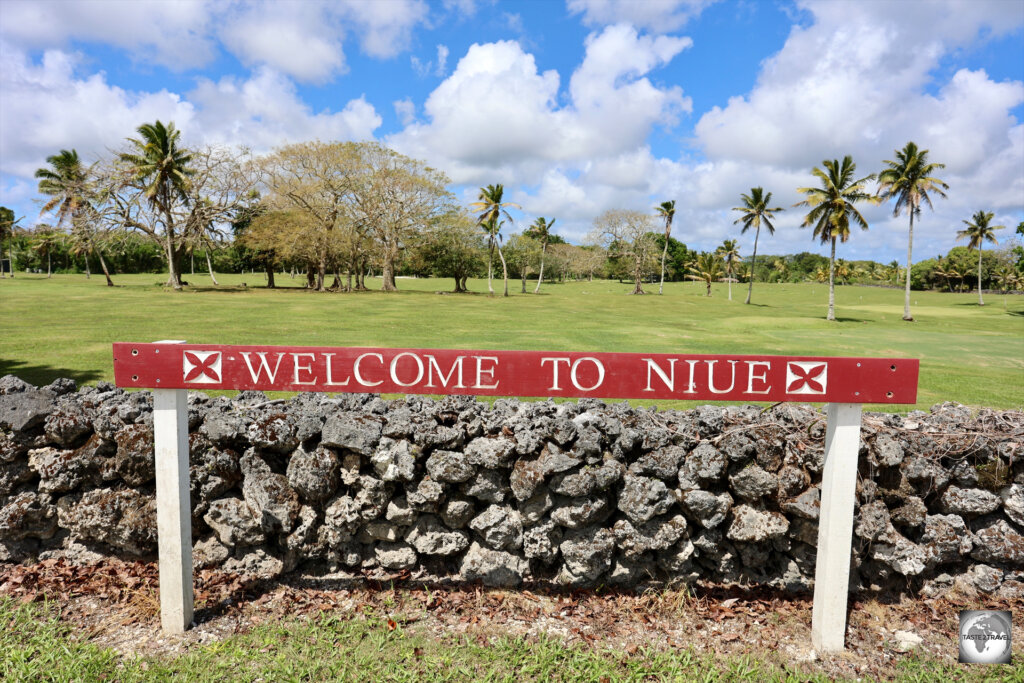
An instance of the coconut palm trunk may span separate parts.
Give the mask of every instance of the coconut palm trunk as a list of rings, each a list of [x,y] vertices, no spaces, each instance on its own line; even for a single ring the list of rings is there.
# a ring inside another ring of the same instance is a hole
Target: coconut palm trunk
[[[753,248],[751,269],[750,274],[750,278],[748,286],[748,292],[745,304],[751,304],[753,282],[756,274],[756,259],[758,242],[760,227],[758,226],[755,233],[755,242]]]
[[[538,294],[543,280],[544,267],[544,263],[546,251],[547,244],[546,239],[542,244],[542,253],[540,265],[539,270],[538,282],[535,288],[534,294]]]
[[[836,239],[834,235],[831,239],[831,250],[829,266],[829,302],[828,307],[827,320],[831,321],[835,320],[834,308],[835,302],[835,294],[834,283],[835,267]]]
[[[909,222],[908,245],[905,284],[905,295],[903,320],[908,321],[913,320],[910,310],[910,291],[912,259],[913,229],[915,211],[912,208],[909,212]]]
[[[494,292],[492,283],[493,277],[493,256],[494,248],[493,237],[488,254],[488,286],[489,296],[494,296]]]
[[[213,271],[212,264],[209,252],[209,248],[206,251],[206,260],[211,281],[215,286],[219,286],[219,282],[217,281]]]
[[[661,261],[661,274],[659,288],[659,295],[663,294],[664,281],[665,277],[665,266],[667,255],[667,250],[669,242],[668,239],[668,233],[666,236],[665,243],[663,249],[663,253]]]
[[[508,284],[508,276],[506,260],[504,258],[500,245],[496,245],[498,254],[501,261],[503,272],[503,280],[504,288],[503,297],[509,297]]]
[[[979,306],[985,306],[982,296],[982,251],[979,245],[978,253],[979,251],[978,264],[978,288]]]

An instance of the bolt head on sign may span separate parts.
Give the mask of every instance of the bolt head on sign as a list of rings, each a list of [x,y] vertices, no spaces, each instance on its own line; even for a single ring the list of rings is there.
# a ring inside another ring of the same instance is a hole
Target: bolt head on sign
[[[919,363],[914,359],[732,355],[616,353],[328,347],[242,346],[171,343],[140,344],[120,342],[114,344],[115,381],[120,387],[290,391],[361,392],[438,395],[457,394],[499,396],[578,397],[704,401],[708,400],[762,402],[798,401],[903,404],[916,402]]]

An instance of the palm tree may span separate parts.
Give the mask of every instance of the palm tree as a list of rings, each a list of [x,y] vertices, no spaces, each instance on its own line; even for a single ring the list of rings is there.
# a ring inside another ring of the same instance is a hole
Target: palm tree
[[[52,252],[61,245],[63,236],[60,232],[56,231],[52,226],[46,225],[38,225],[32,237],[32,250],[36,252],[41,258],[45,256],[47,260],[47,279],[52,277]]]
[[[538,217],[533,224],[524,234],[535,239],[539,240],[542,246],[538,280],[534,293],[538,293],[543,279],[545,254],[551,234],[551,230],[554,224],[556,219],[551,219],[549,223],[544,217]]]
[[[944,192],[949,186],[941,180],[933,176],[934,172],[945,167],[942,163],[928,163],[928,150],[919,150],[914,142],[908,142],[902,150],[895,150],[896,161],[888,160],[884,162],[888,167],[878,174],[879,186],[877,195],[883,201],[895,198],[893,217],[905,211],[909,214],[908,248],[906,268],[904,309],[903,320],[913,321],[910,310],[910,273],[912,262],[913,228],[915,216],[920,216],[922,202],[932,208],[930,192],[942,197],[946,197]]]
[[[772,263],[772,268],[779,273],[778,278],[779,282],[783,282],[787,274],[789,269],[788,265],[786,261],[782,259],[777,259]]]
[[[774,236],[775,228],[772,222],[775,212],[784,211],[781,207],[768,208],[771,201],[772,192],[764,193],[763,187],[754,187],[749,194],[740,195],[744,205],[731,210],[744,212],[734,223],[744,223],[740,234],[745,234],[750,227],[755,227],[755,241],[753,250],[751,276],[748,288],[748,293],[745,303],[750,305],[752,296],[753,274],[756,270],[756,258],[759,233],[762,223],[770,234]]]
[[[663,218],[665,223],[665,240],[661,264],[661,276],[659,288],[659,294],[663,294],[663,289],[665,274],[665,266],[672,222],[674,217],[675,209],[675,200],[669,200],[662,203],[655,208],[659,216]]]
[[[821,283],[828,281],[829,275],[828,271],[822,267],[818,267],[814,273],[814,278],[816,282]]]
[[[831,243],[829,275],[829,302],[827,320],[834,321],[834,276],[836,241],[846,242],[850,236],[850,224],[851,220],[867,231],[869,225],[854,204],[864,201],[876,201],[865,189],[865,184],[875,178],[874,173],[854,181],[856,167],[850,155],[846,155],[841,163],[837,160],[823,160],[824,171],[816,167],[811,172],[821,183],[821,188],[807,187],[797,189],[808,198],[794,205],[812,207],[803,222],[802,227],[814,225],[813,236],[823,243]]]
[[[994,230],[1006,228],[1002,225],[994,226],[988,225],[995,216],[992,212],[977,211],[972,217],[972,221],[962,221],[968,228],[957,232],[958,239],[969,239],[968,249],[978,249],[978,286],[979,306],[984,306],[982,295],[982,246],[986,240],[994,244],[998,243],[994,235]]]
[[[179,262],[184,250],[175,238],[175,225],[172,210],[172,203],[175,198],[187,203],[188,199],[187,193],[188,179],[194,172],[188,166],[193,156],[186,150],[179,147],[180,133],[171,121],[166,127],[158,120],[153,124],[143,124],[137,130],[140,139],[128,138],[137,153],[124,153],[119,156],[121,160],[129,164],[131,173],[135,180],[145,183],[145,195],[152,205],[163,214],[165,237],[165,246],[170,274],[169,283],[176,290],[182,289]]]
[[[724,261],[728,285],[728,300],[732,301],[731,292],[731,286],[733,273],[735,264],[740,260],[740,256],[737,245],[737,240],[727,240],[716,250],[716,254],[720,255]]]
[[[504,288],[504,296],[508,297],[508,284],[507,265],[501,250],[500,243],[501,239],[500,230],[505,221],[501,220],[503,216],[510,223],[512,219],[505,207],[520,208],[517,204],[509,202],[503,202],[503,184],[496,184],[481,188],[478,197],[478,201],[471,204],[473,209],[481,212],[476,220],[488,237],[488,287],[490,295],[494,294],[492,285],[493,271],[493,252],[496,247],[503,268]]]
[[[693,266],[689,267],[690,273],[687,277],[697,281],[702,281],[706,283],[706,296],[711,297],[711,288],[712,282],[720,279],[723,267],[723,262],[721,257],[716,253],[701,252],[697,257]]]

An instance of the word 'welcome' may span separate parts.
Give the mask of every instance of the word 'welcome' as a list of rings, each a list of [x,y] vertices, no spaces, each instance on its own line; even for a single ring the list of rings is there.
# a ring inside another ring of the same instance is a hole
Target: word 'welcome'
[[[113,348],[116,384],[129,387],[302,391],[463,394],[502,396],[546,396],[696,400],[801,401],[915,404],[919,365],[917,359],[835,358],[772,356],[403,349],[246,346],[157,343],[148,344],[116,343]]]

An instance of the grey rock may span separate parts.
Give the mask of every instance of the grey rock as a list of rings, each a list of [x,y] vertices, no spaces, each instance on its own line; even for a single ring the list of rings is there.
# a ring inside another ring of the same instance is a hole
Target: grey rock
[[[951,484],[939,499],[939,506],[944,512],[966,516],[971,518],[990,513],[998,509],[1002,502],[997,494],[981,489],[963,489]]]
[[[362,475],[354,486],[356,503],[359,508],[361,518],[366,521],[378,518],[385,513],[390,497],[389,486],[383,481],[367,475]]]
[[[889,531],[891,527],[890,517],[888,509],[883,501],[876,501],[867,505],[862,505],[855,520],[854,533],[858,537],[868,541],[873,541]]]
[[[405,540],[415,548],[418,553],[429,555],[450,555],[461,552],[469,546],[470,542],[468,534],[461,530],[450,530],[445,527],[432,515],[424,515],[419,518],[406,535]]]
[[[576,425],[570,419],[563,417],[557,417],[552,420],[551,433],[552,437],[558,445],[564,446],[570,443],[576,437]]]
[[[755,457],[757,452],[756,445],[751,439],[740,433],[732,433],[724,436],[721,440],[718,445],[719,450],[726,455],[730,462],[738,464],[745,463]]]
[[[776,475],[770,474],[757,465],[752,465],[742,470],[729,478],[732,490],[741,498],[750,501],[756,501],[763,497],[775,493],[779,487],[779,479]]]
[[[154,499],[130,489],[125,490],[97,489],[86,492],[80,496],[64,496],[57,503],[57,513],[60,526],[71,531],[74,537],[83,541],[103,543],[134,555],[143,555],[156,550],[156,511]]]
[[[1020,527],[1024,527],[1024,485],[1020,484],[1014,484],[1001,490],[1000,497],[1003,503],[1003,509],[1008,518]]]
[[[730,540],[740,542],[756,542],[783,537],[789,529],[789,523],[784,515],[770,511],[758,510],[747,505],[739,505],[732,509],[733,518],[726,535]]]
[[[136,424],[127,426],[118,432],[116,436],[117,450],[114,460],[114,469],[119,477],[130,486],[136,487],[144,485],[152,481],[155,477],[155,454],[152,429],[144,425]]]
[[[554,496],[547,490],[545,489],[519,504],[519,510],[524,527],[539,523],[543,518],[546,512],[554,506],[555,502]]]
[[[561,526],[573,529],[584,527],[604,520],[611,514],[612,510],[607,500],[603,498],[583,498],[563,499],[557,502],[555,507],[550,512],[550,519]]]
[[[491,505],[471,521],[469,527],[481,535],[488,546],[496,550],[515,549],[521,547],[523,530],[519,512],[513,508]]]
[[[600,456],[601,452],[601,432],[593,426],[581,426],[577,425],[577,435],[572,450],[572,454],[581,459],[585,459]]]
[[[635,526],[627,520],[620,520],[613,525],[613,532],[616,540],[616,544],[626,556],[636,556],[653,551],[662,551],[666,550],[678,542],[686,534],[687,522],[681,514],[668,518],[655,518],[639,526]]]
[[[245,423],[241,417],[233,413],[215,412],[208,412],[200,429],[209,439],[214,444],[220,446],[229,446],[239,441],[245,436],[246,430]]]
[[[1018,567],[1024,565],[1024,536],[1005,520],[1000,519],[976,532],[972,538],[973,548],[970,556],[981,562],[988,563],[1000,563]]]
[[[442,504],[440,511],[440,515],[442,520],[445,525],[452,529],[459,529],[465,527],[475,515],[475,507],[472,501],[461,497],[451,497]]]
[[[341,412],[331,416],[326,420],[322,432],[321,443],[326,446],[347,450],[362,456],[370,456],[374,451],[381,438],[382,426],[379,420],[362,414]]]
[[[524,575],[529,571],[529,563],[522,557],[511,553],[490,549],[474,542],[462,559],[460,572],[465,581],[481,581],[485,586],[498,587],[517,587],[522,583]]]
[[[571,451],[565,451],[553,444],[549,443],[542,450],[538,460],[539,467],[544,476],[567,471],[581,464],[582,461],[578,454]]]
[[[242,556],[229,559],[222,566],[222,571],[232,572],[263,579],[272,579],[284,572],[284,562],[261,548],[254,548]]]
[[[641,556],[617,556],[614,561],[613,567],[607,579],[608,583],[615,586],[632,586],[647,578],[651,577],[651,564],[648,558]]]
[[[357,536],[357,540],[362,543],[372,543],[379,541],[395,542],[404,537],[405,532],[401,526],[388,522],[379,520],[375,520],[367,523],[361,528]]]
[[[561,583],[580,586],[593,584],[611,569],[615,546],[613,533],[609,529],[591,527],[567,532],[559,546],[563,559],[563,568],[557,579]]]
[[[690,539],[684,538],[667,550],[657,554],[657,564],[670,575],[670,583],[675,584],[681,581],[687,583],[696,579],[698,575],[692,572],[696,548],[694,544]]]
[[[417,511],[410,507],[405,496],[399,496],[390,500],[386,508],[385,517],[388,521],[404,526],[411,525],[415,520],[417,516]]]
[[[706,529],[714,528],[724,521],[733,503],[731,496],[727,493],[716,495],[704,490],[691,490],[682,495],[682,503],[688,512]]]
[[[926,518],[924,533],[920,540],[920,545],[924,550],[926,564],[930,567],[941,564],[946,564],[959,561],[962,556],[968,554],[971,550],[973,545],[967,528],[962,518],[956,515],[933,515]]]
[[[25,432],[42,425],[55,408],[53,393],[47,390],[27,389],[0,395],[0,429],[10,429],[16,432]]]
[[[509,484],[501,472],[493,470],[480,470],[474,477],[461,485],[460,489],[465,495],[492,503],[503,503],[506,498],[506,492],[509,488]]]
[[[16,376],[8,374],[0,378],[0,395],[19,393],[35,389],[35,387]]]
[[[806,472],[801,468],[793,465],[787,465],[778,470],[778,495],[781,497],[790,497],[796,495],[801,491],[805,490],[810,483],[810,478]]]
[[[259,545],[265,541],[265,535],[261,526],[246,503],[242,500],[237,498],[228,498],[213,501],[203,518],[214,532],[220,542],[227,547]]]
[[[398,542],[384,542],[376,545],[374,550],[377,562],[383,568],[397,571],[411,569],[416,566],[418,559],[415,551],[408,543]]]
[[[925,522],[927,515],[927,507],[922,499],[916,496],[909,496],[904,499],[903,505],[891,511],[890,516],[893,523],[899,526],[914,528],[919,527]]]
[[[887,532],[879,537],[872,546],[872,558],[886,565],[903,576],[914,576],[922,573],[926,569],[927,557],[925,550],[891,528]]]
[[[513,467],[510,476],[510,487],[513,495],[517,500],[521,501],[531,498],[543,483],[545,478],[545,471],[539,459],[529,460],[519,459]]]
[[[334,450],[321,446],[309,451],[300,447],[289,458],[287,469],[287,477],[288,483],[304,501],[316,503],[327,500],[334,494],[340,484],[340,461]]]
[[[87,481],[97,478],[99,474],[99,461],[87,452],[68,450],[60,450],[48,448],[30,450],[28,454],[28,467],[40,476],[38,491],[42,493],[61,493],[73,491]],[[22,476],[21,481],[29,480]]]
[[[1004,581],[1004,573],[999,569],[983,564],[979,564],[972,567],[967,574],[967,580],[978,590],[984,593],[993,593],[1000,589]]]
[[[268,468],[255,468],[244,476],[242,488],[243,496],[253,515],[260,523],[266,533],[290,532],[300,509],[298,494],[290,487],[286,476],[270,472]],[[249,458],[259,460],[250,454],[242,457],[243,464]]]
[[[407,490],[407,497],[408,505],[413,509],[419,511],[433,512],[437,510],[439,504],[444,497],[445,490],[442,484],[429,479],[424,479],[419,482],[415,489]]]
[[[381,439],[377,448],[372,454],[371,459],[375,470],[383,481],[413,481],[416,473],[416,461],[421,453],[420,447],[404,440],[395,441],[386,437]]]
[[[48,500],[48,496],[44,497],[32,492],[24,492],[8,498],[0,507],[0,540],[7,542],[33,538],[49,539],[56,533],[58,526],[58,511]]]
[[[562,529],[552,521],[548,521],[525,530],[523,534],[523,552],[528,559],[536,560],[544,564],[550,564],[557,558],[561,541],[563,537]]]
[[[331,548],[338,548],[352,540],[362,520],[359,507],[354,498],[347,495],[341,495],[330,501],[324,512],[324,522],[318,534],[321,541]]]
[[[680,486],[684,486],[685,481],[694,480],[703,485],[717,483],[725,474],[728,464],[728,459],[708,441],[703,441],[686,456],[684,464],[679,472]]]
[[[31,480],[38,475],[34,472],[24,460],[17,460],[12,462],[0,464],[0,502],[9,495],[20,485]],[[42,487],[42,482],[40,482],[40,490]]]
[[[465,448],[465,455],[469,463],[490,469],[506,468],[512,465],[515,454],[515,443],[504,437],[491,438],[485,437],[479,437],[469,442]]]
[[[318,513],[312,506],[302,505],[297,520],[291,533],[287,535],[284,545],[289,552],[290,556],[294,558],[294,554],[300,552],[305,547],[315,542],[318,530]]]
[[[876,461],[880,465],[887,467],[894,467],[899,465],[904,459],[904,451],[900,443],[887,434],[881,433],[875,439],[873,445],[873,449]]]
[[[460,452],[441,450],[436,450],[426,462],[427,470],[433,480],[443,482],[459,483],[467,481],[476,473],[477,468],[469,462],[467,456]]]
[[[807,519],[818,519],[820,512],[820,488],[816,486],[805,491],[795,498],[780,502],[780,507],[783,512],[799,517]]]
[[[83,437],[92,432],[92,423],[94,416],[78,402],[62,400],[55,411],[48,415],[44,422],[44,431],[47,438],[50,442],[65,448],[71,448]]]
[[[921,493],[926,493],[941,490],[949,481],[949,474],[936,462],[930,459],[922,457],[908,458],[901,469],[909,482],[915,485]]]
[[[259,417],[248,426],[247,435],[249,442],[258,449],[280,454],[289,453],[297,447],[300,441],[296,434],[296,426],[293,418],[290,414],[279,412]]]
[[[663,514],[669,510],[675,501],[671,492],[661,480],[627,474],[624,485],[618,500],[618,509],[624,513],[634,522],[642,524],[657,515]]]
[[[193,565],[196,570],[204,569],[219,566],[230,557],[231,551],[214,536],[210,536],[195,543],[193,547]]]
[[[646,476],[651,476],[665,480],[676,478],[688,452],[682,447],[672,445],[651,452],[643,456],[631,464],[628,469],[631,473]]]

